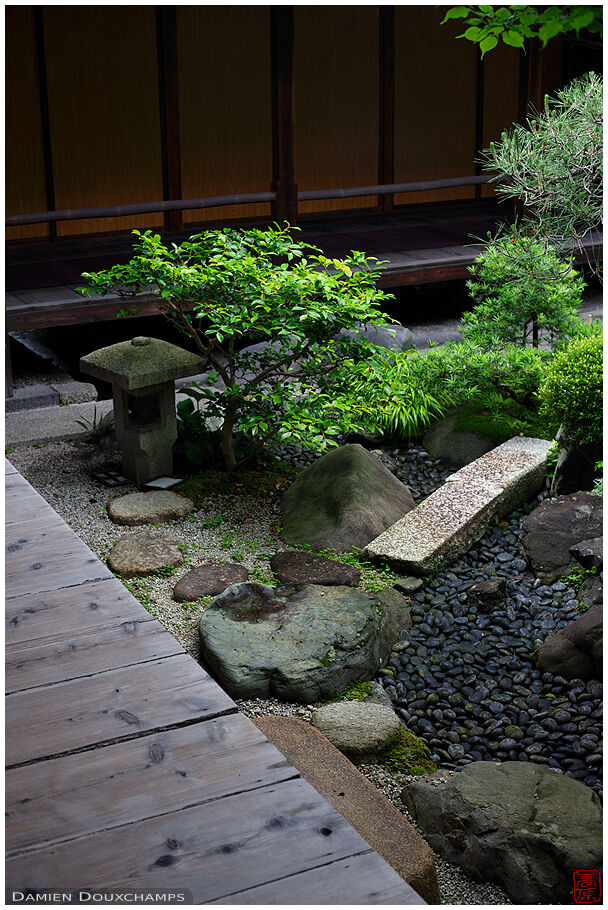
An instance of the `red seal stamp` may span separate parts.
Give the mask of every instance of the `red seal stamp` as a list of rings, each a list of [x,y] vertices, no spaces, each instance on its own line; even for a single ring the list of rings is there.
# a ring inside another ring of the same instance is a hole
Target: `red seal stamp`
[[[573,894],[575,903],[584,904],[595,904],[601,902],[601,876],[598,870],[577,870],[573,872]]]

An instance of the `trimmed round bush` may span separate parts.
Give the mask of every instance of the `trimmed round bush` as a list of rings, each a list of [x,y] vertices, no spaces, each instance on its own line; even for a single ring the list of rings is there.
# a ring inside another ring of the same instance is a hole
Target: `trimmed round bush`
[[[602,334],[594,333],[575,339],[561,352],[555,354],[539,392],[545,413],[552,415],[563,425],[570,441],[577,444],[598,443],[602,437]]]

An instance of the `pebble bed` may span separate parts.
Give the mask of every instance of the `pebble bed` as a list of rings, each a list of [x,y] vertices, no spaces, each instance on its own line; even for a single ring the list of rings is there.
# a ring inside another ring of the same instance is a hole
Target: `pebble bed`
[[[525,760],[543,764],[581,780],[601,794],[601,683],[570,681],[536,670],[533,650],[546,638],[573,619],[579,606],[573,589],[562,582],[540,586],[522,559],[519,543],[522,521],[536,502],[491,529],[472,550],[415,595],[411,600],[412,628],[403,633],[378,677],[409,729],[426,740],[438,766],[458,770],[474,760]],[[199,659],[197,624],[206,602],[176,604],[171,595],[176,581],[192,565],[212,560],[237,561],[249,568],[253,580],[271,582],[268,560],[286,547],[271,533],[280,516],[280,493],[265,496],[214,494],[189,518],[162,525],[188,542],[187,565],[172,577],[153,577],[130,582],[134,595],[170,630],[191,655]],[[92,473],[107,465],[107,457],[88,446],[56,443],[18,449],[9,459],[97,555],[104,559],[117,538],[133,531],[115,526],[106,515],[107,501],[136,489],[131,485],[109,490],[91,477]],[[417,503],[442,484],[453,469],[431,458],[421,446],[384,450],[394,461],[395,474],[409,486]],[[509,904],[506,894],[495,885],[474,883],[461,869],[435,857],[444,904]],[[507,578],[507,608],[480,615],[467,601],[468,587],[495,574]],[[373,764],[359,769],[407,816],[399,795],[409,776]],[[248,716],[270,713],[310,717],[311,706],[289,705],[272,699],[238,703]],[[315,458],[297,447],[285,447],[275,456],[303,467]]]

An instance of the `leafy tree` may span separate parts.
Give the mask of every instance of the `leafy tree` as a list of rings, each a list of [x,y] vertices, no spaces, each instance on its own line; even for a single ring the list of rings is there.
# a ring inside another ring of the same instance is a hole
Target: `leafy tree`
[[[482,56],[497,46],[500,40],[506,45],[524,49],[525,39],[538,38],[544,47],[551,38],[571,32],[578,34],[583,29],[592,34],[602,34],[603,26],[603,10],[601,6],[561,6],[539,7],[515,5],[452,6],[447,12],[441,24],[451,20],[463,19],[467,29],[457,38],[464,38],[479,45]]]
[[[464,337],[488,349],[531,342],[537,348],[540,329],[552,345],[562,342],[578,332],[583,323],[577,312],[581,304],[585,280],[556,254],[555,250],[536,239],[514,229],[511,233],[489,244],[469,269],[471,278],[466,282],[470,295],[477,304],[472,311],[464,314],[461,330]]]
[[[521,201],[524,207],[525,223],[529,231],[555,245],[570,244],[582,248],[582,241],[601,228],[603,199],[602,186],[603,127],[602,80],[596,74],[590,73],[558,92],[555,99],[545,98],[544,110],[529,117],[525,126],[516,124],[484,152],[484,169],[496,173],[496,191],[501,196]]]
[[[220,447],[226,469],[231,470],[249,463],[264,444],[275,438],[322,449],[348,427],[362,429],[369,407],[361,395],[357,401],[345,395],[334,380],[334,367],[353,362],[374,347],[354,341],[340,333],[342,329],[356,329],[363,323],[386,324],[377,307],[390,296],[376,287],[375,261],[356,251],[343,260],[330,259],[314,246],[295,242],[288,227],[263,230],[217,230],[195,235],[180,245],[165,246],[158,234],[134,232],[138,238],[134,245],[136,256],[128,263],[95,273],[83,273],[89,285],[86,291],[132,295],[144,290],[160,297],[167,318],[190,339],[210,364],[209,384],[188,390],[190,397],[180,408],[189,428],[202,430],[209,418],[215,418],[220,426]],[[270,343],[244,350],[243,344],[262,341]],[[196,410],[194,402],[204,405],[204,411]]]
[[[557,353],[553,358],[540,392],[543,409],[562,424],[569,441],[577,445],[594,444],[602,440],[603,422],[603,341],[599,327],[595,327],[571,342],[564,351]]]

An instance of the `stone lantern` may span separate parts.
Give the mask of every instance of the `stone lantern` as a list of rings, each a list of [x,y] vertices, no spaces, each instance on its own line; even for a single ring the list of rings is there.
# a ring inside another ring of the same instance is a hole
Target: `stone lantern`
[[[202,372],[205,364],[204,358],[163,340],[147,337],[138,337],[94,351],[79,360],[82,371],[111,384],[114,404],[114,417],[116,437],[122,453],[122,467],[125,475],[135,479],[138,486],[162,475],[171,475],[173,466],[172,448],[177,436],[175,392],[175,380]]]

